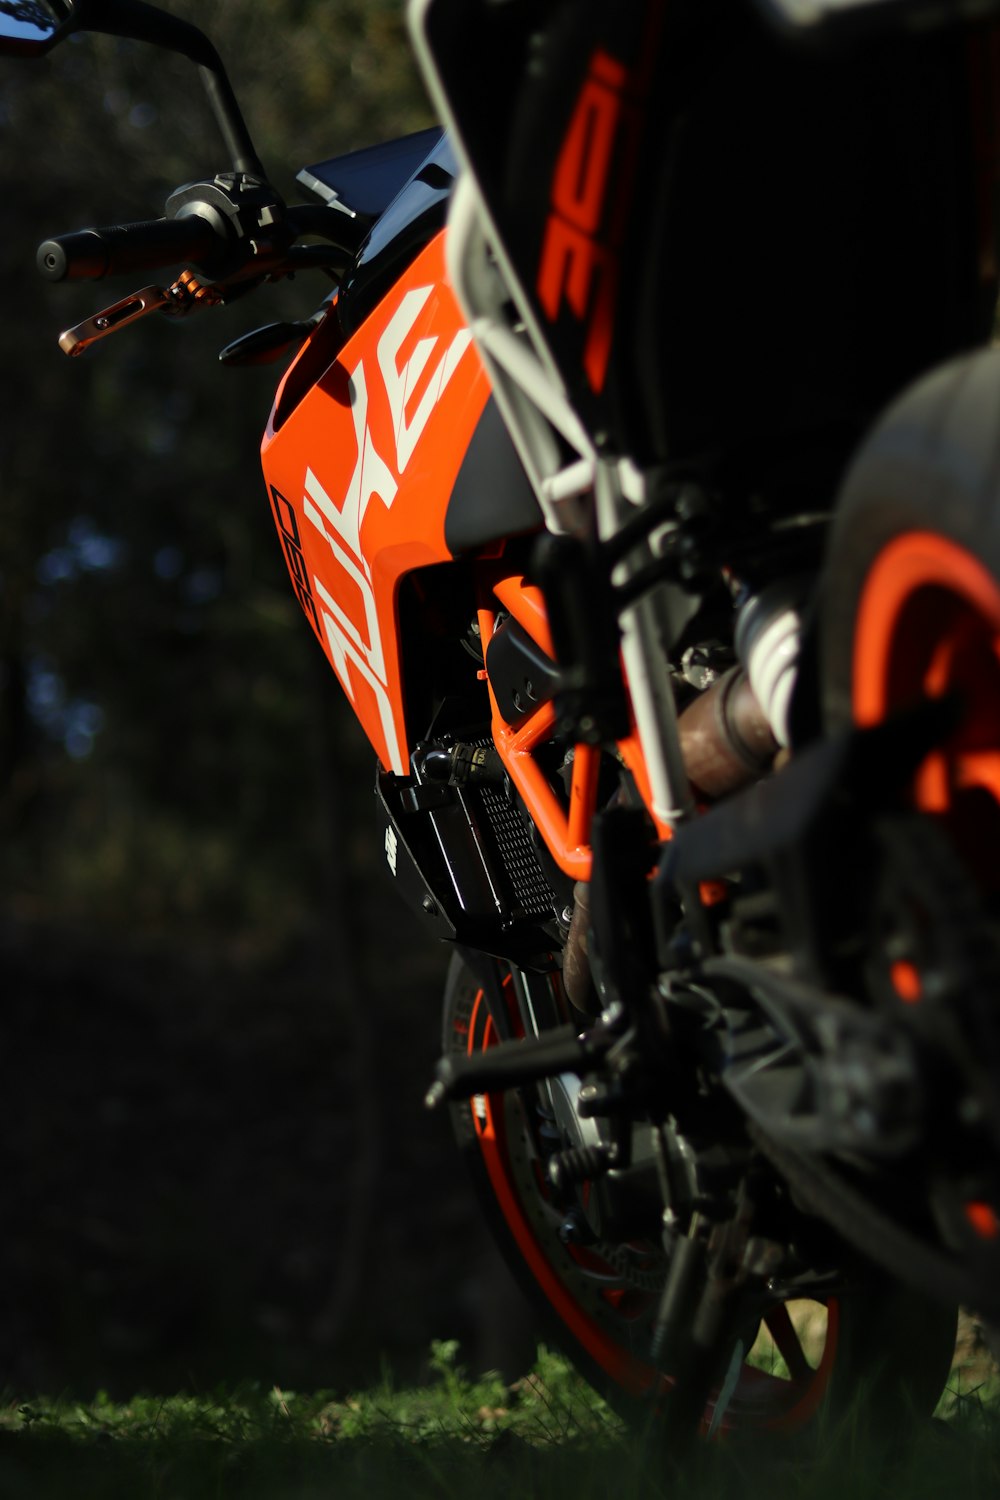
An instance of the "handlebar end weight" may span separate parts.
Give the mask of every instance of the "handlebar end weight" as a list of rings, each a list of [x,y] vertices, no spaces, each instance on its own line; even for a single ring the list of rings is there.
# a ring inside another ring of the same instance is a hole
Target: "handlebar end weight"
[[[108,271],[108,252],[99,235],[93,230],[84,230],[72,235],[63,236],[59,239],[48,239],[39,246],[36,256],[36,265],[39,272],[45,279],[55,282],[63,281],[72,274],[72,279],[101,279]]]

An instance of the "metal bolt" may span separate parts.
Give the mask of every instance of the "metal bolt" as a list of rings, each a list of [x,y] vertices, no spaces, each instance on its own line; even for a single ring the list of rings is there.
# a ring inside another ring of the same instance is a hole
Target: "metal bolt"
[[[591,1238],[578,1210],[572,1210],[558,1228],[558,1236],[563,1246],[569,1246],[580,1243]]]
[[[722,643],[713,639],[689,647],[682,656],[680,665],[682,674],[689,683],[700,691],[711,685],[732,663],[732,652]]]
[[[424,912],[430,915],[435,915],[437,911],[436,903],[430,895],[425,895],[422,899],[421,905]]]

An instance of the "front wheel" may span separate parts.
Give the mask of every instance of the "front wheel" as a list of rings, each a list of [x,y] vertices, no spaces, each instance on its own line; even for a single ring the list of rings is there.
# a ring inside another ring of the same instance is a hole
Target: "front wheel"
[[[571,1233],[565,1208],[555,1203],[542,1160],[542,1147],[558,1126],[551,1111],[532,1092],[514,1090],[480,1095],[451,1107],[454,1129],[500,1248],[547,1335],[626,1419],[644,1424],[670,1400],[671,1384],[650,1359],[653,1327],[669,1263],[660,1237],[582,1241]],[[823,1407],[843,1410],[861,1391],[884,1395],[895,1408],[930,1414],[947,1378],[955,1342],[955,1314],[875,1276],[869,1283],[848,1286],[822,1302],[801,1300],[773,1303],[741,1347],[720,1390],[710,1399],[701,1424],[703,1431],[766,1428],[790,1431],[805,1427]],[[472,1055],[496,1044],[497,1036],[484,990],[457,954],[451,965],[444,1000],[444,1051]],[[510,1029],[520,1026],[509,974],[504,989]]]

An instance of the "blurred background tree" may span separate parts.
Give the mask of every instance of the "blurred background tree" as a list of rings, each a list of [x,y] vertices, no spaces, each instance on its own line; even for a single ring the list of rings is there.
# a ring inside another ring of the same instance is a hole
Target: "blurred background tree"
[[[55,336],[150,278],[51,287],[33,269],[37,242],[75,227],[157,216],[174,186],[228,167],[195,69],[184,60],[125,41],[78,35],[38,62],[0,61],[0,150],[4,187],[0,266],[4,383],[0,447],[0,936],[6,979],[0,1168],[7,1210],[0,1265],[9,1308],[0,1321],[0,1379],[28,1385],[160,1389],[246,1375],[289,1383],[354,1383],[376,1370],[382,1351],[411,1362],[435,1335],[478,1339],[491,1362],[481,1287],[496,1275],[443,1127],[418,1109],[437,1046],[437,1004],[443,963],[384,884],[375,833],[371,754],[294,601],[269,514],[256,453],[281,366],[229,371],[216,364],[217,351],[240,333],[279,317],[311,314],[330,287],[317,273],[179,323],[152,317],[68,362]],[[301,166],[432,123],[394,0],[169,0],[168,8],[206,29],[228,65],[262,160],[287,199]]]
[[[87,921],[177,931],[177,921],[252,934],[255,945],[281,942],[307,915],[326,852],[327,824],[315,814],[331,771],[315,649],[309,648],[272,534],[256,454],[279,368],[221,372],[214,355],[235,334],[284,313],[309,314],[330,286],[320,274],[259,293],[247,303],[179,324],[155,318],[96,347],[72,366],[54,345],[56,332],[132,288],[121,281],[53,288],[38,280],[32,247],[43,236],[82,225],[156,216],[173,186],[227,167],[196,71],[187,61],[116,39],[77,36],[40,63],[4,65],[0,143],[7,194],[2,256],[8,376],[0,452],[2,566],[0,764],[7,890],[28,911],[53,903]],[[398,5],[345,0],[336,5],[283,0],[268,7],[266,26],[248,0],[174,6],[209,30],[229,64],[261,154],[287,198],[302,197],[293,177],[300,165],[427,124],[430,118],[409,58]]]

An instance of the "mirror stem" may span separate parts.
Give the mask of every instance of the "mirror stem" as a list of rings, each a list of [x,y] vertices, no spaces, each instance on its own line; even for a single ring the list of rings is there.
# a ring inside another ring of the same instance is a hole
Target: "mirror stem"
[[[247,127],[227,75],[202,64],[199,69],[214,113],[223,135],[227,151],[232,159],[235,171],[265,180],[264,169],[256,153]]]
[[[187,57],[198,65],[215,115],[235,170],[265,180],[266,175],[256,152],[230,81],[214,44],[199,28],[141,0],[74,0],[66,30],[88,30],[126,37],[171,50]]]

